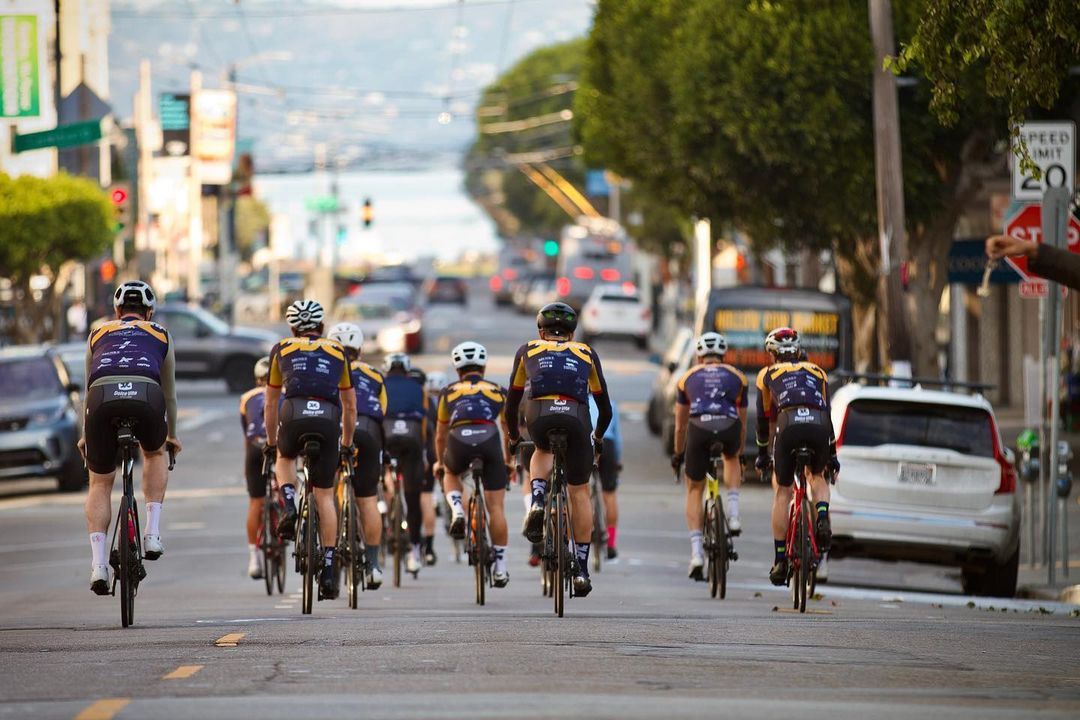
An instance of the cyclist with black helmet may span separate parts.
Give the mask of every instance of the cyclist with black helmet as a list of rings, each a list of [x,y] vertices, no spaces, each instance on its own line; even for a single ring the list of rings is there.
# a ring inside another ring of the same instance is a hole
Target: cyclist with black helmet
[[[769,576],[773,585],[783,585],[787,578],[786,538],[795,472],[794,450],[805,444],[812,452],[809,487],[817,512],[816,533],[818,545],[822,552],[827,551],[831,540],[831,528],[828,514],[830,487],[823,474],[827,466],[838,469],[828,398],[827,374],[817,365],[802,359],[802,350],[797,330],[781,326],[768,334],[765,345],[775,363],[760,370],[756,384],[758,389],[756,438],[758,449],[757,468],[765,473],[773,461],[769,456],[769,423],[776,423],[772,444],[775,461],[774,486],[775,492],[772,513],[775,558]]]
[[[379,563],[380,548],[382,540],[382,522],[377,503],[377,492],[382,466],[383,434],[382,425],[387,405],[387,395],[383,375],[379,370],[361,360],[364,338],[362,329],[353,323],[339,323],[330,329],[327,337],[340,343],[345,348],[357,405],[357,417],[353,438],[356,454],[353,460],[353,486],[357,498],[368,563],[368,572],[365,581],[367,589],[376,590],[382,585],[382,570]]]
[[[486,348],[477,342],[466,341],[452,349],[451,358],[459,379],[445,387],[440,395],[437,412],[438,427],[435,441],[437,458],[441,467],[445,468],[444,485],[452,516],[450,532],[453,537],[463,538],[465,534],[465,517],[462,502],[462,483],[460,477],[468,468],[473,459],[480,458],[483,463],[482,485],[487,509],[494,560],[492,579],[494,587],[505,587],[509,580],[507,565],[508,533],[504,506],[509,477],[508,470],[515,462],[505,441],[506,420],[503,413],[506,397],[500,385],[484,378],[488,355]]]
[[[704,580],[704,558],[702,542],[704,483],[713,447],[720,444],[723,457],[723,479],[727,490],[727,511],[728,529],[733,536],[742,532],[739,517],[739,488],[741,484],[741,468],[740,455],[745,441],[747,405],[747,379],[743,373],[723,361],[728,346],[725,336],[716,332],[705,332],[696,341],[696,364],[685,372],[678,382],[676,395],[673,467],[677,470],[684,464],[688,481],[685,508],[691,546],[689,577],[695,580]]]
[[[525,409],[526,423],[535,448],[531,461],[532,504],[524,522],[524,534],[530,542],[541,542],[543,535],[543,517],[546,492],[554,458],[546,435],[552,428],[567,431],[567,471],[578,572],[574,580],[574,595],[585,597],[593,589],[588,571],[588,560],[593,530],[589,482],[593,465],[603,446],[602,439],[612,419],[612,409],[600,361],[595,351],[586,344],[572,341],[578,320],[577,311],[563,302],[554,302],[542,307],[537,315],[539,338],[522,345],[516,353],[506,405],[506,421],[513,446],[519,441],[518,411],[527,382],[530,389]],[[588,405],[589,394],[594,396],[598,410],[597,425],[593,431]]]
[[[143,541],[144,555],[147,560],[156,560],[165,552],[160,533],[160,521],[168,474],[166,447],[170,444],[178,454],[182,446],[176,437],[177,409],[175,382],[175,357],[171,337],[165,328],[151,321],[156,307],[156,296],[146,282],[131,281],[121,284],[115,291],[113,301],[116,319],[107,322],[89,336],[85,360],[87,385],[83,438],[79,443],[89,470],[89,488],[85,506],[92,556],[91,590],[98,595],[110,594],[107,533],[111,517],[111,493],[116,471],[117,435],[114,420],[135,419],[133,431],[143,450],[145,461],[142,480],[147,520]]]
[[[408,356],[403,353],[393,353],[385,357],[383,368],[388,401],[384,427],[386,452],[397,460],[404,482],[404,488],[395,487],[393,492],[404,492],[406,518],[412,549],[405,559],[406,570],[416,578],[422,566],[422,537],[423,513],[421,498],[425,486],[424,475],[427,412],[429,403],[424,388],[424,381],[411,373],[412,365]]]
[[[324,309],[317,301],[304,299],[292,303],[287,310],[286,319],[294,336],[278,341],[270,355],[271,362],[265,401],[265,416],[267,428],[267,455],[276,458],[276,475],[286,506],[285,515],[279,527],[279,534],[288,539],[295,538],[297,511],[295,501],[296,459],[303,451],[302,437],[313,435],[322,439],[320,453],[309,468],[319,519],[320,542],[325,550],[324,565],[320,579],[320,599],[336,599],[339,588],[339,578],[334,566],[337,523],[334,487],[338,465],[342,457],[352,458],[352,446],[357,410],[348,361],[344,347],[336,341],[322,337]]]
[[[249,499],[246,526],[249,554],[248,576],[255,580],[263,578],[263,567],[258,535],[263,503],[266,493],[266,483],[262,473],[264,452],[266,444],[265,405],[265,391],[270,365],[270,357],[263,357],[256,362],[254,368],[255,387],[244,393],[240,400],[240,418],[244,433],[245,453],[245,477]]]

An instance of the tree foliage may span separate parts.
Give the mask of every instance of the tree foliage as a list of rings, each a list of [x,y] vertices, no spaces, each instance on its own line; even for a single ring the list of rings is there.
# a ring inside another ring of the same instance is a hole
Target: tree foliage
[[[243,261],[250,262],[253,252],[258,249],[260,240],[264,241],[271,222],[270,211],[264,203],[250,195],[243,195],[235,200],[235,243],[236,249]]]

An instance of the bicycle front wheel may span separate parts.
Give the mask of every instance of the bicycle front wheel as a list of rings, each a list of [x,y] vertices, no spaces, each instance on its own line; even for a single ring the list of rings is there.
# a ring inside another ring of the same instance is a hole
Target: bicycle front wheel
[[[805,612],[806,601],[804,573],[806,566],[806,559],[809,553],[806,518],[801,505],[795,511],[795,528],[794,557],[789,560],[794,564],[791,573],[791,583],[794,609],[800,612]]]
[[[362,570],[362,552],[359,534],[359,523],[356,499],[351,487],[347,491],[346,511],[344,515],[346,528],[345,534],[346,542],[346,550],[345,557],[341,559],[346,563],[346,576],[349,604],[350,609],[356,609],[358,605],[358,593],[363,583]]]
[[[274,515],[272,505],[273,500],[268,494],[263,501],[261,526],[260,531],[260,549],[262,556],[262,568],[266,591],[269,596],[273,594],[274,577],[276,573],[274,562],[275,546],[273,534],[275,529]]]
[[[800,559],[800,580],[803,587],[802,596],[802,612],[805,612],[805,602],[813,597],[814,591],[816,570],[814,566],[815,561],[812,542],[810,534],[813,530],[812,516],[809,502],[804,499],[802,510],[806,531],[803,544],[803,549]]]
[[[302,507],[301,515],[304,527],[303,537],[304,547],[304,572],[302,594],[302,613],[311,615],[318,576],[318,521],[316,509],[308,494],[305,494]]]
[[[485,538],[484,509],[482,503],[475,497],[470,500],[469,532],[472,536],[472,542],[474,553],[474,573],[476,589],[476,601],[478,605],[485,606],[486,596],[486,577],[487,549],[485,545]]]
[[[117,524],[118,572],[119,580],[122,627],[126,628],[133,624],[134,615],[135,573],[135,561],[133,549],[134,541],[131,536],[135,531],[132,516],[132,508],[134,501],[130,496],[124,495],[121,500]]]
[[[395,588],[400,587],[405,545],[402,538],[403,511],[401,497],[402,488],[400,484],[395,493],[392,505],[390,522],[393,551],[393,582]]]
[[[564,616],[564,602],[567,578],[566,571],[569,563],[567,539],[568,531],[562,492],[556,492],[554,498],[555,532],[555,567],[553,581],[553,593],[555,614],[560,618]]]

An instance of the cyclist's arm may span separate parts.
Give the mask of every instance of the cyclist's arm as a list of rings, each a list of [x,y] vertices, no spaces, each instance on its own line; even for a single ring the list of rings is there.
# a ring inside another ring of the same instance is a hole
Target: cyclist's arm
[[[511,375],[504,412],[505,421],[510,440],[515,441],[520,439],[519,411],[521,402],[524,396],[524,389],[526,378],[524,363],[524,354],[525,346],[521,347],[516,354]]]
[[[748,394],[748,385],[747,380],[741,372],[736,371],[737,375],[741,380],[742,384],[741,391],[737,402],[738,414],[740,422],[740,442],[739,440],[740,454],[745,446],[746,438],[748,430],[747,426]]]
[[[613,416],[611,403],[606,382],[598,355],[590,347],[590,352],[592,359],[592,375],[590,379],[590,388],[596,401],[598,413],[597,425],[594,431],[594,437],[602,438],[607,431]]]
[[[674,429],[673,450],[676,455],[685,452],[685,447],[690,408],[690,403],[685,387],[687,381],[693,371],[691,367],[679,380],[677,384],[674,414],[675,425]]]
[[[444,390],[441,394],[436,411],[435,458],[439,463],[443,463],[449,430],[450,413]]]
[[[763,369],[757,379],[756,386],[758,390],[756,404],[756,443],[759,448],[767,446],[769,441],[770,419],[768,412],[768,405],[771,403],[768,397],[769,393],[765,381],[764,376],[767,369]]]
[[[264,418],[267,435],[267,445],[276,446],[277,442],[279,410],[279,404],[282,391],[283,380],[278,357],[278,348],[276,345],[271,354],[271,365],[269,374],[264,407]]]
[[[618,410],[614,401],[612,401],[612,420],[607,433],[605,437],[611,440],[614,450],[615,461],[621,460],[621,451],[622,447],[621,432]]]
[[[175,380],[175,356],[173,344],[169,335],[169,346],[161,369],[160,384],[165,400],[167,414],[168,432],[168,438],[177,438],[177,404]]]

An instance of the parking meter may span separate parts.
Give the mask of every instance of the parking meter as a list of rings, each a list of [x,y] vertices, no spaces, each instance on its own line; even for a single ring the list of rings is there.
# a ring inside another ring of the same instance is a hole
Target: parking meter
[[[1056,492],[1059,498],[1068,498],[1071,492],[1072,484],[1072,479],[1069,465],[1072,458],[1072,451],[1068,442],[1063,441],[1059,441],[1058,446],[1058,466],[1055,481],[1055,486]]]
[[[1017,436],[1016,447],[1020,454],[1019,473],[1024,482],[1033,483],[1038,480],[1040,468],[1040,448],[1038,435],[1032,429],[1026,429]]]

